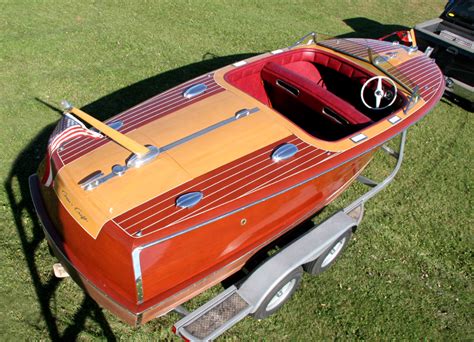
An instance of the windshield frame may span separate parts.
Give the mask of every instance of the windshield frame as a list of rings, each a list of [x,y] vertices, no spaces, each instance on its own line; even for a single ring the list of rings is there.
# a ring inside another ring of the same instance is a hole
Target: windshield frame
[[[370,40],[368,40],[357,38],[357,39],[330,37],[332,38],[317,41],[316,44],[367,63],[374,67],[396,82],[411,94],[413,94],[417,88],[416,84],[411,84],[410,80],[399,71],[396,66],[392,65],[390,62],[390,57],[386,55],[382,55],[374,50],[369,44]],[[406,49],[408,53],[412,53],[418,50],[416,47],[408,47],[398,44],[392,44],[393,48],[401,48]],[[360,54],[353,53],[346,50],[352,50],[355,48],[362,48],[367,50],[367,57],[365,58]],[[346,43],[346,49],[340,48],[336,45],[341,45],[340,42]],[[394,70],[398,71],[398,75],[396,75],[388,70]],[[362,44],[365,40],[366,45]]]

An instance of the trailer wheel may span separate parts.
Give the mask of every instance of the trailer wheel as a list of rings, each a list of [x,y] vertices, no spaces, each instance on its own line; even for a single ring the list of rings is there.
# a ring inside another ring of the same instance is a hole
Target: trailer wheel
[[[257,319],[262,319],[267,317],[271,315],[283,306],[291,297],[300,285],[303,273],[302,267],[301,266],[295,269],[277,284],[269,293],[257,310],[251,315]]]
[[[319,257],[315,260],[307,263],[303,265],[304,270],[308,273],[312,275],[317,275],[323,272],[331,266],[337,259],[342,253],[347,246],[350,240],[353,230],[349,229],[342,235]]]

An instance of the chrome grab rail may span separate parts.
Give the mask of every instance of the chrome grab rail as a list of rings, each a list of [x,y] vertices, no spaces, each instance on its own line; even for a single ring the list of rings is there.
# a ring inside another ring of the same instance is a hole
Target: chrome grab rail
[[[406,105],[403,109],[403,113],[406,114],[418,101],[420,97],[420,93],[419,88],[420,87],[416,86],[415,87],[409,96]]]

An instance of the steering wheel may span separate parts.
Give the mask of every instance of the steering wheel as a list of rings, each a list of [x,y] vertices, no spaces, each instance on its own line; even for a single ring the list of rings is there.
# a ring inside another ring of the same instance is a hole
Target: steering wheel
[[[397,88],[395,82],[391,79],[385,76],[375,76],[366,81],[363,86],[361,90],[361,99],[363,103],[367,108],[377,110],[381,110],[391,106],[394,102],[397,96]],[[375,107],[368,105],[364,98],[364,91],[367,86],[374,81],[377,81],[377,85],[374,92],[375,100]],[[392,87],[387,89],[383,84],[383,80],[388,81]],[[383,100],[389,101],[387,105],[381,106]]]

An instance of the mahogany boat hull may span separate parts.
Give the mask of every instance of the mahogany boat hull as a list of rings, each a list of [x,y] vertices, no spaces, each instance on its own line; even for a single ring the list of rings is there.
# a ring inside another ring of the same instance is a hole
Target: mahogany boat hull
[[[256,57],[243,64],[230,66],[188,82],[131,109],[110,120],[124,120],[121,132],[145,144],[151,140],[162,148],[158,158],[141,169],[121,168],[119,173],[112,172],[91,188],[82,187],[84,177],[128,159],[129,153],[107,139],[93,140],[88,136],[68,141],[59,149],[51,152],[53,182],[51,186],[42,184],[47,162],[29,179],[33,202],[44,227],[46,237],[57,257],[79,285],[100,304],[130,324],[138,325],[167,312],[240,270],[254,254],[338,197],[367,166],[377,148],[419,120],[436,104],[443,92],[442,75],[427,58],[417,53],[413,63],[409,53],[381,42],[370,45],[385,52],[396,49],[401,56],[397,67],[423,87],[419,101],[411,103],[410,93],[401,89],[393,111],[373,112],[354,107],[330,92],[331,84],[324,76],[339,73],[350,81],[347,85],[358,89],[378,72],[377,68],[341,54],[319,46],[305,46]],[[347,124],[343,129],[335,128],[340,136],[326,130],[328,125],[317,126],[310,115],[320,112],[329,117],[332,102],[345,117],[330,117],[331,124]],[[199,194],[202,200],[191,206],[180,206],[178,199],[184,194]],[[283,147],[291,149],[294,153],[281,159],[274,156]],[[306,122],[288,112],[293,110],[298,114],[310,116]],[[203,92],[188,99],[189,88]],[[314,127],[299,127],[295,122],[311,123]],[[335,92],[344,90],[337,77]],[[282,81],[294,83],[281,88]],[[350,51],[358,53],[349,42]],[[310,80],[301,77],[312,73]],[[294,102],[300,95],[301,102]]]
[[[303,184],[290,186],[280,194],[262,200],[250,206],[180,235],[166,237],[156,244],[152,243],[140,253],[139,261],[142,266],[141,285],[134,280],[127,286],[133,294],[138,296],[138,287],[142,286],[142,299],[139,303],[125,302],[123,294],[103,291],[97,284],[105,283],[100,274],[92,273],[90,267],[80,267],[81,263],[87,263],[88,259],[83,256],[74,255],[65,242],[74,245],[75,241],[72,236],[81,241],[82,249],[88,251],[104,247],[104,241],[88,239],[81,235],[82,228],[75,222],[61,203],[57,203],[57,214],[71,233],[71,238],[61,237],[48,214],[41,193],[38,177],[34,174],[29,181],[33,200],[47,239],[55,255],[75,280],[92,298],[126,322],[133,325],[141,324],[166,313],[197,294],[214,285],[241,269],[250,258],[262,248],[328,204],[346,189],[371,160],[373,150],[355,159],[328,172],[307,180]],[[125,263],[120,263],[118,257],[114,262],[109,263],[107,267],[115,267],[111,273],[120,274],[123,279],[125,272]],[[96,260],[111,253],[116,249],[102,249],[101,253],[92,256]],[[126,266],[133,274],[133,265],[130,261]]]

